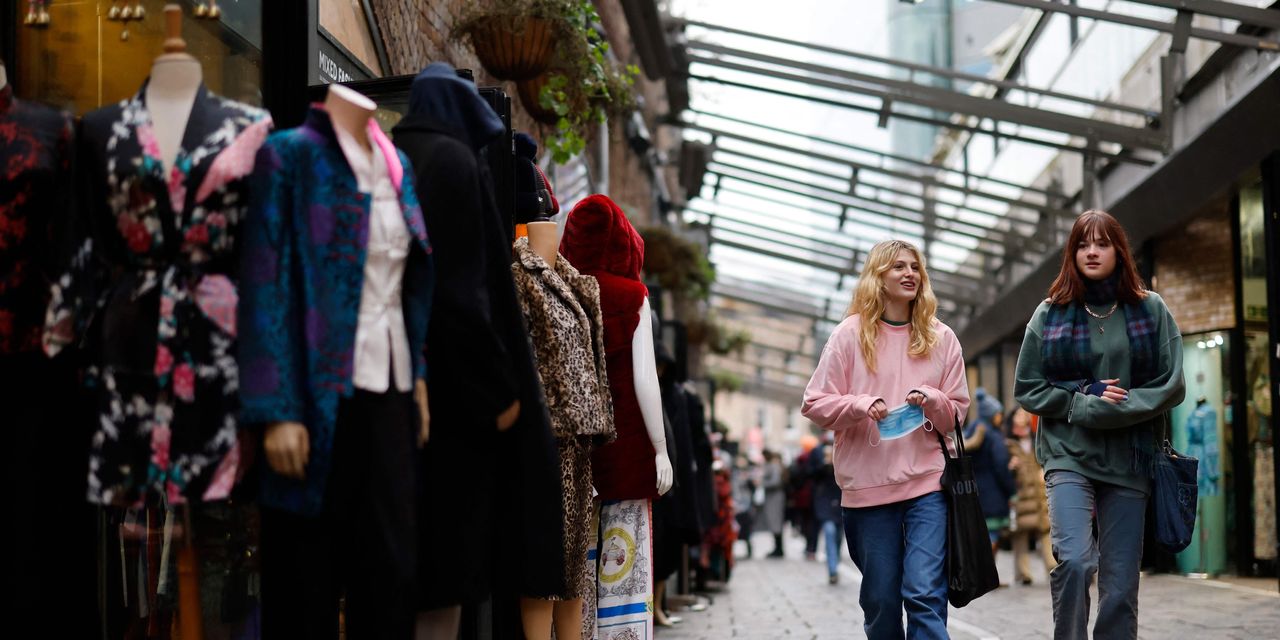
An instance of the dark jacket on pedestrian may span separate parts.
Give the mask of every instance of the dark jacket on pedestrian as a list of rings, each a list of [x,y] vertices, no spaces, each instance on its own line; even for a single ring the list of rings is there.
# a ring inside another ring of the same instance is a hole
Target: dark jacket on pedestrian
[[[988,518],[1009,517],[1009,500],[1017,491],[1013,477],[1008,468],[1009,454],[1003,434],[989,423],[984,421],[976,421],[969,426],[965,440],[967,453],[972,457],[972,465],[984,516]]]
[[[820,523],[831,522],[841,523],[843,518],[841,504],[842,490],[836,482],[834,468],[832,464],[824,462],[823,448],[817,448],[810,457],[815,469],[813,476],[813,511],[815,519]],[[823,447],[833,446],[828,444]]]
[[[540,597],[563,592],[564,561],[560,468],[546,408],[510,273],[510,244],[494,199],[490,175],[478,151],[502,132],[502,124],[471,83],[460,79],[448,65],[433,64],[414,80],[410,113],[394,128],[395,143],[413,160],[418,188],[431,196],[425,219],[435,245],[435,262],[439,275],[427,352],[430,369],[431,438],[422,451],[419,473],[419,555],[420,609],[484,601],[492,585],[518,595]],[[497,433],[495,418],[518,398],[521,404],[520,418],[508,432]],[[501,570],[501,581],[493,585],[493,574]],[[494,549],[511,547],[499,555]]]

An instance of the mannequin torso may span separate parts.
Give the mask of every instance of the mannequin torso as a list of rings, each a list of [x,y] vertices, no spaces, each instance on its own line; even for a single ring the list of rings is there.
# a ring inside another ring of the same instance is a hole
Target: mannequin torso
[[[202,69],[198,60],[186,53],[161,54],[154,62],[145,95],[147,108],[151,115],[152,128],[161,153],[161,159],[167,173],[173,166],[181,146],[193,106],[203,79]]]

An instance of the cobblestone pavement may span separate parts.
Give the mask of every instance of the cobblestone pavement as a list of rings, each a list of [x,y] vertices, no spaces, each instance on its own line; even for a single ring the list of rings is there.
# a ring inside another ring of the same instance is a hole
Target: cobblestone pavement
[[[789,539],[786,559],[769,559],[762,557],[772,546],[771,537],[759,536],[755,541],[756,558],[738,561],[731,582],[722,592],[711,594],[714,601],[705,611],[675,611],[684,620],[673,628],[657,628],[657,636],[663,640],[702,639],[826,639],[863,637],[862,614],[857,602],[860,576],[846,555],[842,560],[839,585],[829,586],[821,549],[817,561],[804,561],[802,541]],[[1280,639],[1280,597],[1275,580],[1198,580],[1163,574],[1142,577],[1139,600],[1140,639]],[[1052,638],[1052,616],[1049,591],[1043,565],[1033,566],[1034,584],[1002,588],[960,609],[951,609],[948,620],[951,637],[958,639],[993,639]],[[1001,551],[997,560],[1002,580],[1012,575],[1012,554]],[[1096,589],[1091,597],[1096,615]],[[737,551],[745,551],[741,541]]]

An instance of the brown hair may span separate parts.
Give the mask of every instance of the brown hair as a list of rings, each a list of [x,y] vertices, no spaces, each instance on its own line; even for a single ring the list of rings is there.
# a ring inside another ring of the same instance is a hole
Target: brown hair
[[[1114,246],[1116,254],[1117,300],[1126,304],[1137,303],[1146,298],[1145,286],[1139,275],[1125,230],[1116,218],[1105,211],[1093,209],[1084,212],[1076,219],[1063,250],[1061,268],[1048,293],[1049,301],[1054,304],[1065,304],[1084,301],[1085,283],[1076,263],[1076,253],[1079,245],[1090,238],[1097,237],[1107,240]]]

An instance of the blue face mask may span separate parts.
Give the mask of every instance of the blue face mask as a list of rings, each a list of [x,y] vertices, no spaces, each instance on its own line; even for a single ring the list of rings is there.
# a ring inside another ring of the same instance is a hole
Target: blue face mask
[[[905,404],[891,410],[884,418],[877,422],[880,440],[891,440],[904,437],[927,423],[922,407],[909,404]],[[872,446],[878,445],[876,441]]]

